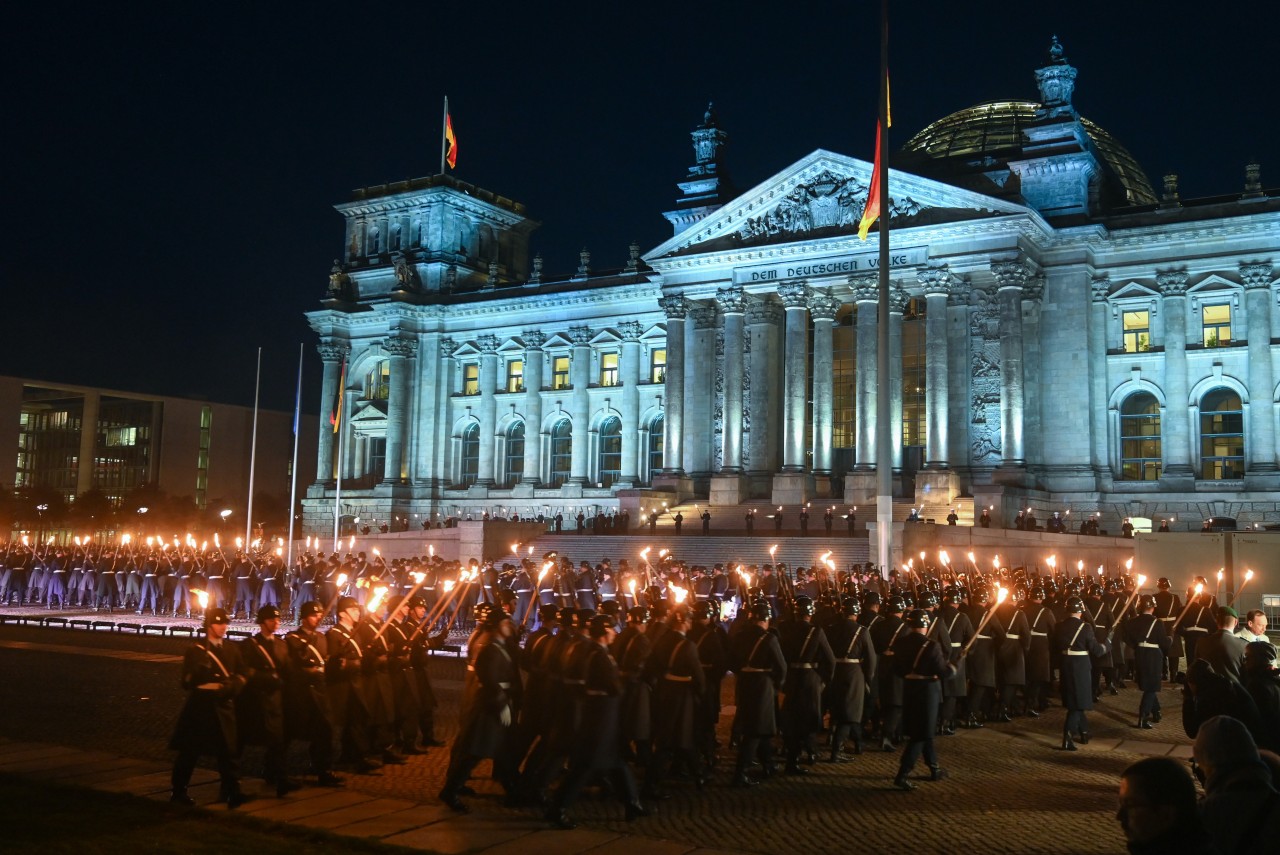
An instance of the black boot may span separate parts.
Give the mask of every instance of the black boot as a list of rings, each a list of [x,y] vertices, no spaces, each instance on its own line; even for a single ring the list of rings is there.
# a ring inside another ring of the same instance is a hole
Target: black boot
[[[906,774],[900,773],[894,778],[893,786],[898,789],[905,791],[911,791],[915,789],[916,785],[909,781]]]

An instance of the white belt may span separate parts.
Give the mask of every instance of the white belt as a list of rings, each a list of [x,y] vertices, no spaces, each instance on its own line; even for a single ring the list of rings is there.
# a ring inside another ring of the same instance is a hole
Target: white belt
[[[789,669],[812,669],[816,668],[816,663],[797,663],[793,664],[789,664]]]
[[[1048,634],[1044,632],[1031,631],[1031,636],[1036,637],[1047,637]]]
[[[1138,647],[1143,648],[1149,648],[1160,649],[1160,644],[1145,642],[1139,642]]]
[[[1167,622],[1170,621],[1175,621],[1176,619],[1175,617],[1171,616],[1167,617],[1164,617],[1158,618],[1158,620]]]
[[[664,675],[664,679],[675,682],[692,682],[692,676],[681,676],[669,674]]]
[[[749,667],[744,667],[740,669],[740,673],[770,673],[770,669],[763,668]]]
[[[1090,655],[1089,651],[1073,650],[1065,650],[1062,655],[1081,656],[1088,656]]]
[[[512,684],[509,682],[499,682],[495,685],[504,690],[510,689]]]
[[[1194,626],[1182,629],[1184,633],[1189,632],[1202,632],[1207,633],[1209,630],[1203,627]]]
[[[1005,638],[1012,639],[1020,639],[1020,634],[1007,633]]]
[[[600,690],[586,690],[585,694],[588,696],[607,696],[610,694],[606,691]]]
[[[992,636],[988,636],[979,634],[975,638],[981,639],[990,640]]]
[[[858,658],[843,658],[834,660],[838,663],[847,664],[859,664],[862,660]]]
[[[950,646],[954,648],[957,648],[962,646],[962,644],[958,642],[952,642],[951,641]]]
[[[929,675],[907,674],[904,679],[913,680],[920,680],[935,681],[939,678],[935,675]]]

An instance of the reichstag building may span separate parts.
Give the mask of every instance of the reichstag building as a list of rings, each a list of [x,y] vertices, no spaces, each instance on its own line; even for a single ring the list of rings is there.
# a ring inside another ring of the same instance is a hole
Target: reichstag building
[[[744,507],[871,505],[875,490],[876,396],[889,389],[896,501],[940,520],[954,507],[965,523],[983,506],[1007,524],[1020,509],[1090,515],[1115,532],[1124,516],[1197,528],[1206,516],[1232,516],[1243,525],[1276,519],[1280,498],[1277,458],[1277,255],[1280,251],[1280,192],[1263,190],[1258,164],[1242,165],[1241,185],[1208,199],[1181,200],[1175,175],[1155,187],[1123,145],[1072,105],[1076,72],[1055,40],[1045,66],[1035,71],[1040,100],[985,103],[955,112],[922,129],[891,157],[891,304],[888,318],[877,318],[877,242],[856,237],[873,164],[820,149],[743,193],[728,184],[722,158],[726,137],[711,108],[692,133],[694,157],[671,212],[672,238],[654,248],[633,246],[625,268],[597,272],[584,251],[575,276],[547,279],[528,245],[535,223],[520,203],[445,175],[363,189],[337,208],[345,220],[345,242],[320,308],[308,313],[324,364],[322,401],[344,400],[337,434],[323,415],[316,477],[305,502],[308,531],[332,530],[336,488],[346,515],[406,524],[448,518],[562,516],[692,503],[740,516]],[[888,322],[891,374],[886,385],[876,377],[878,323]]]

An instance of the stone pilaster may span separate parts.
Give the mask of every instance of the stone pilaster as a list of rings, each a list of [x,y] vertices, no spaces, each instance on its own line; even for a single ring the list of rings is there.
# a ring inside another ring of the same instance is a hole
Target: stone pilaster
[[[878,352],[877,327],[878,275],[873,273],[850,278],[853,289],[853,298],[856,305],[856,366],[855,387],[856,429],[855,468],[860,471],[874,472],[876,464],[876,424],[877,390],[876,376]]]
[[[891,281],[889,297],[889,352],[890,375],[889,379],[891,440],[892,452],[891,456],[895,495],[899,494],[899,483],[903,465],[903,449],[904,381],[902,359],[904,310],[909,297],[898,283]]]
[[[992,262],[991,268],[996,284],[1000,331],[1000,353],[1002,470],[1012,470],[1025,468],[1024,420],[1023,333],[1021,308],[1023,288],[1034,271],[1029,262],[1024,257],[1013,260]]]
[[[742,438],[744,355],[743,342],[744,338],[745,296],[741,286],[732,285],[718,289],[717,300],[723,316],[724,350],[723,448],[723,463],[721,471],[727,474],[739,474],[742,470]]]
[[[746,305],[745,322],[750,343],[749,371],[751,380],[747,403],[751,428],[748,443],[748,471],[754,475],[772,474],[778,466],[778,432],[782,411],[782,397],[780,385],[780,366],[777,356],[779,349],[779,326],[782,320],[782,310],[777,304],[762,300],[751,300]]]
[[[1107,408],[1110,390],[1108,351],[1108,301],[1111,285],[1109,278],[1105,275],[1093,277],[1090,284],[1090,313],[1087,328],[1090,415],[1089,420],[1092,443],[1092,465],[1096,474],[1100,476],[1111,471],[1111,459]]]
[[[685,363],[684,414],[684,469],[688,474],[702,478],[710,477],[712,466],[713,410],[715,394],[715,368],[716,310],[714,306],[694,306],[689,309],[689,317],[692,321]]]
[[[477,342],[480,352],[478,379],[480,396],[478,417],[480,422],[476,487],[492,487],[495,481],[495,442],[496,424],[497,348],[500,342],[495,335],[487,334],[478,337]]]
[[[339,392],[338,388],[343,360],[348,356],[350,349],[345,343],[323,342],[316,347],[323,363],[323,374],[321,394],[323,412],[320,417],[316,483],[328,484],[334,482],[335,470],[334,458],[336,441],[335,431],[329,420],[330,412]],[[96,412],[92,421],[96,424]],[[91,424],[86,419],[85,424]]]
[[[638,321],[624,321],[617,326],[623,340],[620,357],[620,374],[622,385],[622,392],[620,409],[622,422],[620,475],[614,486],[620,489],[632,488],[638,479],[640,450],[639,409],[639,384],[642,371],[640,337],[644,328]]]
[[[806,444],[804,432],[807,388],[807,313],[809,289],[803,280],[783,283],[777,291],[785,310],[783,450],[782,472],[803,472],[807,469],[805,457]]]
[[[1043,423],[1041,415],[1041,390],[1042,386],[1041,367],[1040,310],[1044,291],[1045,279],[1043,273],[1036,273],[1029,278],[1023,289],[1021,304],[1023,331],[1023,348],[1024,408],[1023,412],[1024,440],[1024,457],[1034,464],[1043,464]]]
[[[1273,265],[1269,262],[1240,263],[1240,274],[1245,290],[1248,352],[1249,419],[1246,446],[1246,488],[1251,489],[1276,489],[1272,482],[1277,481],[1275,409],[1273,402],[1274,386],[1271,350],[1272,295]]]
[[[525,345],[523,373],[525,393],[525,453],[521,483],[527,490],[540,485],[541,461],[542,386],[543,382],[544,358],[543,345],[548,337],[541,330],[523,330],[521,337]]]
[[[948,399],[947,305],[952,276],[946,264],[922,269],[918,274],[918,278],[923,286],[926,300],[926,444],[925,467],[931,469],[948,469],[947,451]]]
[[[684,420],[685,326],[689,307],[686,298],[678,295],[668,295],[660,299],[659,303],[667,318],[665,387],[663,475],[684,476],[684,451],[683,432]]]
[[[409,382],[410,360],[417,352],[418,346],[417,340],[395,338],[384,341],[383,348],[389,356],[390,386],[387,405],[386,454],[382,479],[383,483],[398,484],[405,480],[405,452],[408,417],[413,405]]]
[[[1164,459],[1161,479],[1170,488],[1189,489],[1193,487],[1195,474],[1191,465],[1190,418],[1186,347],[1187,341],[1186,293],[1188,284],[1188,274],[1183,270],[1172,270],[1157,273],[1157,286],[1163,297],[1162,304],[1165,326],[1165,349],[1163,386],[1166,398],[1166,408],[1162,421],[1162,446]]]
[[[835,318],[841,304],[839,299],[827,293],[814,293],[810,303],[814,329],[812,399],[813,397],[812,467],[815,478],[815,485],[820,495],[827,495],[832,467],[834,410],[834,350],[833,331]]]
[[[589,468],[588,463],[588,440],[590,411],[589,390],[591,374],[591,340],[594,332],[587,326],[576,326],[569,329],[568,334],[573,344],[570,377],[572,386],[571,405],[572,432],[570,485],[586,485]]]

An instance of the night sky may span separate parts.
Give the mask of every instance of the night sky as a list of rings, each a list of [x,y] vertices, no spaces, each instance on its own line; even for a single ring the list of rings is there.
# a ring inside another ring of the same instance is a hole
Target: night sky
[[[633,237],[646,252],[671,234],[663,218],[693,157],[688,135],[712,99],[730,139],[725,162],[739,190],[746,190],[819,147],[870,160],[874,137],[878,2],[647,4],[392,3],[11,4],[5,14],[7,258],[3,274],[8,305],[0,373],[251,404],[256,347],[264,346],[263,403],[281,409],[292,407],[299,342],[306,342],[309,379],[318,377],[318,359],[302,313],[316,307],[343,241],[342,218],[332,209],[358,187],[432,174],[439,167],[442,97],[448,94],[459,143],[457,177],[524,203],[542,227],[532,237],[549,279],[572,272],[585,245],[596,269],[622,266]],[[1272,41],[1280,26],[1280,3],[1218,4],[1203,7],[1121,2],[1068,4],[895,2],[891,63],[895,148],[934,119],[984,100],[1037,98],[1033,75],[1056,32],[1078,72],[1075,106],[1126,145],[1159,190],[1163,173],[1179,172],[1183,198],[1240,192],[1248,158],[1260,159],[1265,187],[1280,186],[1280,115]],[[318,411],[318,380],[304,388],[304,408]]]

